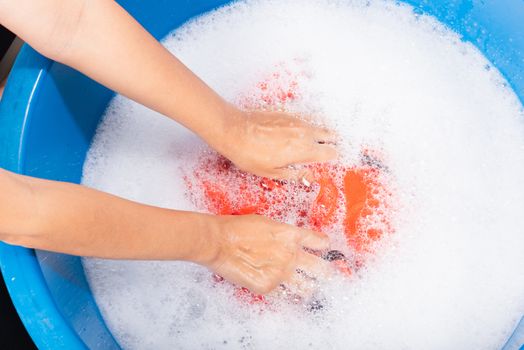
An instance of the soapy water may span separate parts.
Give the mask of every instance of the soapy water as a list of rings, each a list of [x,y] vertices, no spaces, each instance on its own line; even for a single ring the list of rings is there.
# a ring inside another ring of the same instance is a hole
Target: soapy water
[[[274,220],[327,233],[332,241],[342,243],[332,245],[332,250],[322,253],[321,257],[331,262],[333,268],[349,277],[361,270],[369,255],[373,255],[375,243],[393,231],[389,218],[393,213],[391,203],[391,191],[387,189],[386,179],[387,168],[373,151],[363,148],[358,164],[344,165],[339,163],[306,165],[314,179],[295,181],[276,180],[252,175],[238,169],[229,161],[215,152],[204,151],[193,171],[182,169],[187,187],[187,195],[198,208],[217,215],[243,215],[252,214],[263,215]],[[302,71],[294,74],[287,64],[282,63],[238,99],[237,104],[247,110],[287,110],[287,105],[300,97],[301,88],[299,77],[305,77]],[[322,309],[323,304],[318,295],[295,294],[283,284],[283,289],[289,292],[289,299],[297,303],[305,303],[309,309]],[[242,301],[253,304],[260,303],[271,305],[272,301],[264,296],[250,293],[246,288],[237,288],[235,295]],[[218,283],[224,280],[219,276],[215,276]]]
[[[222,96],[244,108],[279,108],[316,118],[337,130],[342,137],[338,176],[333,176],[337,185],[347,169],[363,167],[370,158],[382,165],[376,179],[384,190],[379,201],[383,206],[381,237],[373,242],[363,265],[353,275],[339,274],[318,284],[315,294],[323,307],[312,310],[286,298],[281,289],[270,296],[270,305],[242,301],[235,286],[215,280],[207,269],[184,262],[138,262],[83,259],[88,279],[103,316],[118,342],[126,349],[217,349],[221,348],[256,349],[276,348],[369,349],[499,349],[524,313],[524,217],[520,214],[524,208],[524,131],[522,106],[500,75],[478,51],[429,17],[414,15],[411,7],[383,1],[285,1],[252,1],[236,3],[192,21],[168,36],[163,43]],[[213,164],[221,160],[196,137],[165,117],[119,96],[113,100],[98,131],[84,167],[84,184],[131,199],[167,208],[214,211],[195,171],[210,180],[231,179],[230,190],[237,182],[235,169],[218,178]],[[348,242],[344,229],[344,194],[331,224],[323,225],[336,248],[351,258],[356,250]],[[317,182],[309,192],[297,187],[286,190],[302,199],[286,202],[287,214],[278,218],[297,224],[300,203],[311,209],[321,192]],[[310,209],[303,225],[315,226]],[[232,190],[231,203],[240,203]],[[374,225],[366,219],[359,225]],[[188,181],[196,187],[188,190]]]
[[[216,154],[204,154],[196,169],[184,177],[188,190],[187,194],[197,207],[218,215],[243,215],[252,214],[263,215],[275,220],[328,233],[332,242],[343,242],[331,245],[332,249],[318,256],[332,263],[332,269],[351,277],[362,269],[369,255],[373,255],[376,243],[393,231],[388,219],[392,212],[388,202],[390,194],[379,180],[379,176],[384,167],[366,152],[362,156],[362,163],[358,166],[345,167],[339,164],[328,164],[309,166],[316,180],[312,186],[306,179],[299,183],[292,181],[281,181],[255,176],[239,170],[228,160]],[[302,303],[309,309],[319,309],[324,307],[319,295],[303,295],[294,293],[285,285],[281,285],[282,289],[289,292],[288,298],[296,303]],[[260,303],[271,305],[273,301],[264,296],[250,293],[246,288],[237,288],[235,294],[240,300],[251,304]],[[214,275],[218,283],[224,281],[220,276]],[[313,286],[302,286],[309,289]],[[282,297],[277,293],[276,298]]]

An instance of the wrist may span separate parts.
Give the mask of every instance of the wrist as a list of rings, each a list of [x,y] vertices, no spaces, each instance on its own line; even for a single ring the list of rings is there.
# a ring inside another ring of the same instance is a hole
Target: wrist
[[[207,135],[202,135],[204,140],[214,149],[221,154],[228,157],[231,152],[231,146],[235,143],[231,140],[237,140],[241,132],[245,119],[245,113],[232,104],[226,102],[221,111],[216,124],[209,128],[209,131]]]
[[[204,214],[197,214],[201,216],[201,227],[199,231],[198,238],[190,258],[188,260],[207,267],[211,268],[218,259],[219,256],[222,249],[222,237],[223,235],[222,230],[223,222],[222,217],[214,215]]]

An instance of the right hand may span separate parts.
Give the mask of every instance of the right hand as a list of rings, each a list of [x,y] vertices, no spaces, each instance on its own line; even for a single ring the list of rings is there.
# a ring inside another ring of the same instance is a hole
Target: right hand
[[[326,271],[327,263],[315,255],[307,252],[303,248],[320,251],[329,249],[329,241],[326,235],[310,230],[279,223],[259,215],[244,215],[242,216],[217,216],[219,229],[213,235],[210,245],[215,248],[211,258],[204,264],[216,273],[232,283],[244,287],[257,294],[267,294],[282,283],[292,282],[297,279],[297,269],[311,276],[322,274]]]
[[[259,176],[277,179],[283,179],[300,181],[304,178],[312,182],[313,178],[308,168],[302,166],[310,163],[325,162],[336,159],[338,155],[336,147],[337,135],[332,131],[303,120],[292,114],[282,112],[252,111],[248,112],[239,110],[234,107],[230,107],[227,114],[223,132],[215,132],[212,138],[205,139],[209,145],[231,161],[240,169]]]

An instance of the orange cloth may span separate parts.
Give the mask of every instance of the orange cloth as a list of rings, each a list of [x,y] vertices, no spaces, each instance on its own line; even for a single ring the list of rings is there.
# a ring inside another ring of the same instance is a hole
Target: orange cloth
[[[196,185],[203,189],[203,204],[209,212],[221,215],[236,215],[255,214],[264,215],[277,220],[292,217],[296,218],[298,226],[304,226],[320,231],[327,229],[338,223],[342,224],[348,246],[356,253],[371,252],[373,242],[382,238],[384,228],[389,228],[389,223],[385,211],[387,204],[382,202],[387,193],[378,178],[381,171],[380,167],[367,165],[356,167],[346,167],[339,165],[318,165],[313,168],[316,180],[312,186],[273,180],[250,175],[240,171],[230,164],[227,160],[217,156],[202,163],[202,167],[195,170]],[[373,216],[375,225],[368,225],[368,218]]]
[[[312,167],[316,180],[312,187],[254,176],[239,171],[227,160],[218,156],[204,158],[191,177],[185,179],[192,193],[201,191],[204,198],[194,198],[212,214],[227,215],[260,214],[279,221],[291,216],[296,218],[295,225],[308,227],[320,231],[339,223],[343,228],[348,246],[355,253],[356,261],[337,260],[332,262],[337,269],[347,275],[352,275],[353,269],[363,265],[362,257],[358,256],[372,251],[372,243],[383,236],[383,227],[389,228],[389,222],[383,211],[387,203],[382,203],[378,195],[386,193],[378,178],[382,170],[379,160],[373,158],[367,150],[362,150],[362,165],[350,167],[340,165],[317,165]],[[300,81],[308,77],[295,64],[293,69],[281,63],[275,66],[275,71],[259,81],[254,88],[241,95],[236,102],[245,109],[264,108],[285,108],[286,104],[296,100],[301,96]],[[265,302],[264,297],[252,294],[243,287],[236,290],[236,296],[251,303]],[[380,223],[380,227],[370,227],[366,221],[371,216]]]

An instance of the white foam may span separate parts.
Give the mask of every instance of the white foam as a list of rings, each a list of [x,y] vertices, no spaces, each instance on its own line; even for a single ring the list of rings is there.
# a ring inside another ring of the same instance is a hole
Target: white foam
[[[499,74],[479,52],[431,18],[413,15],[411,7],[388,1],[251,1],[233,4],[191,22],[167,37],[164,44],[197,74],[231,102],[281,62],[296,62],[307,75],[301,86],[303,95],[291,105],[294,110],[321,115],[345,137],[345,155],[349,160],[364,147],[382,150],[394,181],[398,210],[395,219],[395,233],[357,280],[336,279],[321,286],[326,299],[323,311],[314,314],[283,302],[272,312],[239,304],[228,284],[214,284],[207,270],[192,264],[176,262],[139,262],[84,260],[88,279],[106,321],[118,341],[125,349],[236,349],[349,349],[500,349],[524,312],[524,185],[524,131],[522,106]],[[169,208],[195,209],[184,193],[183,169],[192,166],[201,144],[197,138],[166,118],[120,96],[114,99],[97,134],[85,165],[83,183],[137,201]]]

